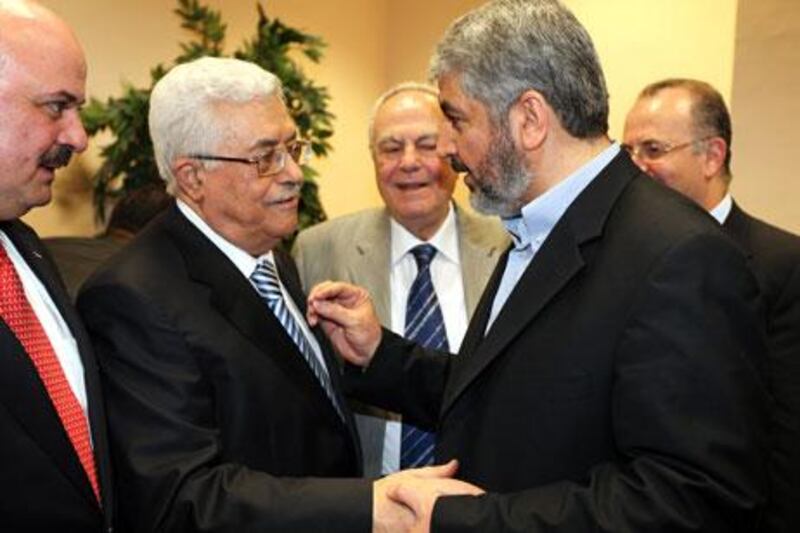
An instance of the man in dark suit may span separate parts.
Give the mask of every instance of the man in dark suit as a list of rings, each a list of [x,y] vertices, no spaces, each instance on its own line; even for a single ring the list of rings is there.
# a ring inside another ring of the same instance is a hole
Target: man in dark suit
[[[769,388],[774,397],[772,413],[770,481],[770,497],[764,517],[764,530],[785,533],[800,531],[800,428],[800,238],[749,215],[733,201],[729,188],[732,177],[730,166],[732,130],[729,112],[720,93],[703,81],[688,79],[668,79],[651,84],[643,90],[627,117],[624,138],[637,164],[648,174],[688,197],[712,215],[749,256],[752,268],[761,288],[766,316],[769,349],[763,362]]]
[[[342,396],[337,365],[327,345],[304,321],[304,298],[293,262],[276,247],[295,229],[302,169],[310,145],[300,139],[283,101],[280,80],[256,65],[235,59],[205,58],[175,67],[155,85],[151,96],[149,122],[159,172],[178,201],[85,283],[77,302],[93,340],[105,378],[113,465],[117,473],[120,525],[132,531],[371,531],[405,519],[399,507],[390,505],[384,494],[394,478],[375,481],[358,479],[361,459],[353,418]],[[451,471],[428,468],[418,475]]]
[[[98,372],[87,337],[56,270],[35,232],[18,219],[32,208],[49,203],[55,170],[67,164],[72,154],[85,150],[88,141],[77,111],[84,99],[86,69],[84,54],[72,31],[55,14],[32,2],[0,1],[0,214],[0,435],[0,529],[7,531],[57,531],[98,532],[111,529],[113,505],[103,407]]]
[[[616,532],[747,531],[752,529],[765,496],[764,392],[754,364],[764,347],[757,311],[757,288],[743,254],[701,210],[675,193],[647,178],[607,136],[608,98],[600,65],[588,34],[568,10],[554,0],[498,0],[465,15],[451,26],[438,47],[431,66],[440,88],[440,103],[453,128],[440,147],[466,175],[473,204],[502,217],[515,242],[502,258],[472,319],[459,354],[447,359],[378,328],[366,291],[341,283],[319,284],[309,296],[312,324],[320,320],[344,357],[363,366],[348,377],[352,393],[437,427],[437,459],[459,458],[459,477],[488,491],[482,496],[439,497],[436,480],[408,480],[391,494],[415,510],[420,531],[612,531]]]

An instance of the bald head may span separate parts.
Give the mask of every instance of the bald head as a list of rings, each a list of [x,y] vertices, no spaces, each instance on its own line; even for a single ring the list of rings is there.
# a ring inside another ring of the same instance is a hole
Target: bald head
[[[45,57],[46,52],[54,47],[68,48],[70,52],[77,52],[83,58],[83,52],[71,28],[53,12],[38,3],[25,0],[0,0],[0,72],[9,66],[18,55],[32,48],[37,49],[40,56]]]
[[[50,202],[55,169],[67,164],[72,154],[86,149],[87,140],[78,111],[85,97],[86,66],[83,51],[71,29],[51,11],[34,2],[18,0],[0,0],[0,115],[3,119],[0,123],[0,221],[20,217],[33,207]]]

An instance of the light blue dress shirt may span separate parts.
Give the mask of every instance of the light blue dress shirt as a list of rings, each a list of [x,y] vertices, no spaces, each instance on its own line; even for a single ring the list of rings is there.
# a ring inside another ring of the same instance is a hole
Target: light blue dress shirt
[[[510,251],[501,282],[493,302],[490,316],[485,333],[489,331],[521,277],[552,230],[569,207],[580,194],[620,151],[620,144],[614,143],[607,148],[572,174],[522,208],[520,216],[504,219],[503,222],[513,241],[513,249]]]

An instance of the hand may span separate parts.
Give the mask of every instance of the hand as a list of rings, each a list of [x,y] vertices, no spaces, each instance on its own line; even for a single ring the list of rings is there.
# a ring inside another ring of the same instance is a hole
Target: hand
[[[458,462],[454,460],[442,465],[404,470],[377,480],[373,484],[373,532],[387,533],[397,531],[416,531],[420,525],[415,523],[415,515],[408,506],[390,498],[389,494],[396,490],[405,480],[420,479],[447,481],[457,470]]]
[[[364,367],[369,364],[380,342],[382,334],[381,327],[376,315],[368,292],[360,287],[341,282],[325,281],[313,287],[308,297],[307,321],[312,326],[320,324],[339,354],[352,364]]]
[[[409,531],[413,533],[429,533],[435,503],[440,496],[457,495],[469,495],[476,496],[486,493],[483,489],[466,482],[454,479],[413,475],[402,478],[388,490],[387,494],[390,499],[412,510],[414,514],[414,525]],[[455,461],[452,461],[445,466],[451,465]]]

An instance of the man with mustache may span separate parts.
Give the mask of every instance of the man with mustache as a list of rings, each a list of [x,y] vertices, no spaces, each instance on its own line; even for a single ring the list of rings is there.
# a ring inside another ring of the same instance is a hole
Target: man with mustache
[[[0,529],[11,531],[57,531],[98,532],[111,530],[113,505],[105,424],[98,372],[88,339],[53,264],[34,231],[18,219],[31,209],[50,202],[55,170],[67,164],[73,152],[82,152],[88,144],[78,111],[84,100],[87,67],[82,49],[71,29],[54,14],[36,3],[17,0],[0,0],[0,435]]]
[[[475,207],[501,216],[515,244],[499,261],[456,356],[441,357],[379,327],[365,290],[341,283],[322,283],[310,293],[311,323],[321,320],[340,353],[356,366],[348,376],[353,395],[437,426],[436,459],[459,459],[459,478],[487,490],[479,496],[441,496],[435,480],[408,480],[391,494],[414,509],[422,531],[629,532],[752,531],[765,498],[765,392],[755,367],[765,348],[758,312],[757,286],[742,252],[702,210],[644,175],[608,135],[608,96],[599,60],[588,33],[562,4],[554,0],[496,0],[455,21],[437,47],[431,66],[440,88],[440,104],[452,127],[439,149],[464,164]]]
[[[438,91],[430,85],[406,82],[391,88],[376,100],[370,122],[369,141],[377,186],[386,207],[365,210],[317,225],[301,233],[296,240],[293,252],[304,286],[309,288],[322,280],[343,280],[364,286],[373,296],[380,322],[399,334],[457,351],[471,315],[500,254],[509,243],[504,231],[497,220],[471,213],[456,205],[452,198],[457,176],[445,159],[437,153],[437,143],[445,121],[438,104]],[[407,467],[430,464],[436,435],[392,413],[369,406],[356,405],[366,475],[387,474]],[[425,320],[415,320],[427,308],[416,304],[429,288],[434,312]],[[440,334],[429,333],[440,326]]]
[[[338,366],[326,342],[304,321],[304,298],[292,259],[278,248],[281,240],[295,230],[303,164],[310,151],[287,111],[279,79],[254,64],[234,59],[204,58],[175,67],[156,84],[151,95],[149,125],[159,171],[177,201],[84,284],[77,302],[94,342],[105,380],[111,445],[119,492],[119,524],[127,531],[319,531],[364,532],[406,523],[408,512],[388,503],[386,492],[396,479],[360,480],[361,458],[353,417],[341,393]],[[453,474],[451,465],[398,476]],[[454,490],[462,485],[451,479]]]

